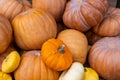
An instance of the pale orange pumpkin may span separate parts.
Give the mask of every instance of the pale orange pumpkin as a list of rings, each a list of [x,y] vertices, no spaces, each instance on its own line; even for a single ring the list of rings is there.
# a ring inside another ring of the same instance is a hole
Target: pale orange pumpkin
[[[55,21],[53,17],[47,13],[42,10],[38,9],[30,9],[22,13],[15,17],[12,23],[13,25],[14,34],[15,40],[18,46],[22,49],[27,50],[36,49],[40,49],[42,45],[47,39],[56,37],[57,31],[57,26]]]
[[[11,22],[13,18],[21,12],[30,8],[31,8],[31,5],[28,0],[0,0],[0,13],[4,15],[5,15]]]
[[[64,12],[63,19],[64,22],[67,27],[70,28],[76,29],[84,32],[89,30],[91,27],[95,26],[103,20],[103,18],[107,11],[108,7],[108,1],[106,0],[72,0],[68,1],[68,2],[66,6],[66,8]]]
[[[48,12],[58,21],[62,19],[62,17],[64,10],[66,2],[66,0],[32,0],[32,7],[35,8],[40,8]]]
[[[67,29],[62,31],[58,34],[57,39],[58,39],[62,40],[67,46],[71,52],[73,56],[73,60],[79,62],[83,64],[87,61],[86,60],[88,49],[88,42],[86,37],[83,33],[78,31],[78,30],[71,29]]]
[[[12,38],[12,28],[10,23],[7,18],[0,14],[0,53],[3,53],[8,47],[11,42]]]
[[[110,7],[108,10],[107,14],[105,15],[104,19],[100,24],[93,28],[93,31],[99,35],[102,36],[118,36],[116,35],[120,34],[120,9],[118,8]]]
[[[33,51],[28,51],[23,54],[21,58],[21,62],[19,66],[15,72],[14,73],[15,80],[58,80],[59,76],[59,72],[57,72],[47,67],[44,63],[41,57],[40,50],[31,50]]]

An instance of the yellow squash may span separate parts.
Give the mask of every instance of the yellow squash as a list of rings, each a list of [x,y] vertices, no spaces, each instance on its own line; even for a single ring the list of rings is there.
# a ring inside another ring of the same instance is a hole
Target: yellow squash
[[[85,68],[84,79],[82,80],[99,80],[99,77],[96,71],[91,68],[86,68],[88,67]]]
[[[9,73],[13,72],[18,66],[20,62],[20,56],[18,52],[16,51],[12,51],[4,60],[2,64],[2,72]]]
[[[12,80],[12,79],[11,75],[1,72],[0,73],[0,80]]]

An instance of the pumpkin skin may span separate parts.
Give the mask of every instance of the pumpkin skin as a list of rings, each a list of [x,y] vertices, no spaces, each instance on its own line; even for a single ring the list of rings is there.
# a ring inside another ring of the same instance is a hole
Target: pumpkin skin
[[[12,38],[12,28],[10,23],[7,18],[0,14],[0,54],[4,52],[8,47],[11,42]]]
[[[114,37],[107,37],[103,38],[99,40],[94,44],[90,50],[90,52],[88,56],[88,60],[91,68],[92,68],[96,71],[97,71],[98,74],[106,80],[119,80],[120,78],[120,74],[119,76],[120,70],[120,60],[119,62],[120,55],[119,57],[120,53],[120,38]]]
[[[86,36],[82,33],[76,30],[72,29],[67,29],[62,31],[58,34],[57,39],[58,39],[62,40],[68,47],[71,52],[73,56],[73,60],[76,62],[79,62],[83,64],[87,61],[86,60],[88,49],[88,42]]]
[[[31,8],[31,5],[28,0],[0,0],[0,13],[4,15],[11,21],[12,21],[14,17],[23,11],[28,9]]]
[[[78,62],[73,62],[75,63],[72,63],[71,67],[67,70],[62,72],[62,73],[59,78],[59,80],[83,80],[84,74],[84,68],[82,64]]]
[[[119,26],[120,22],[120,9],[118,8],[110,7],[108,10],[108,11],[104,19],[100,24],[93,28],[93,31],[101,36],[118,36],[116,35],[120,34],[120,30]]]
[[[12,78],[10,74],[6,74],[6,73],[0,71],[0,80],[12,80]]]
[[[0,72],[2,69],[2,63],[4,59],[5,59],[8,54],[14,50],[15,50],[13,46],[9,46],[6,50],[7,51],[5,51],[1,54],[0,55]]]
[[[107,0],[72,0],[68,1],[68,2],[66,6],[66,8],[63,15],[63,20],[65,24],[68,28],[71,28],[79,30],[84,32],[89,30],[91,27],[95,26],[103,20],[103,18],[107,11],[108,5],[108,4]]]
[[[64,10],[66,2],[66,0],[32,0],[32,7],[35,8],[39,8],[44,10],[48,12],[54,17],[56,21],[58,21],[62,19],[62,17]]]
[[[42,45],[47,39],[56,37],[57,31],[57,25],[53,17],[47,13],[42,10],[38,9],[30,9],[22,13],[15,17],[12,23],[13,25],[14,34],[15,40],[17,44],[21,49],[25,50],[40,49]]]
[[[14,73],[15,80],[58,80],[59,74],[59,72],[57,72],[47,67],[44,63],[41,57],[40,51],[38,50],[31,50],[33,51],[28,51],[23,54],[21,58],[21,62],[19,66],[15,72]]]
[[[61,40],[52,38],[52,39],[47,40],[42,46],[41,52],[43,61],[44,61],[47,66],[54,70],[58,71],[62,71],[67,69],[71,66],[73,59],[72,58],[72,54],[69,50],[68,48]]]

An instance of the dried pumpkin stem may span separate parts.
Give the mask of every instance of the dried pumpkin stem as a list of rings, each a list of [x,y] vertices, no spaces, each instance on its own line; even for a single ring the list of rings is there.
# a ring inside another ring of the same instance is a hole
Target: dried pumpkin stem
[[[65,45],[63,45],[59,47],[58,50],[60,53],[64,53],[65,52],[64,47],[65,49]]]

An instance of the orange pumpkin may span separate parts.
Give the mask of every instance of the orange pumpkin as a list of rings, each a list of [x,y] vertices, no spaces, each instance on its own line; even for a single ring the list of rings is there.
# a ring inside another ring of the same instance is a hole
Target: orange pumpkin
[[[10,23],[7,18],[0,14],[0,53],[3,53],[8,47],[12,39],[12,28]]]
[[[91,47],[90,52],[88,58],[89,63],[91,68],[93,68],[96,72],[97,70],[98,74],[106,80],[120,80],[120,59],[119,61],[120,57],[120,38],[114,37],[106,37],[104,38],[103,38],[99,40]]]
[[[32,0],[32,4],[33,8],[40,8],[48,12],[58,21],[62,19],[62,16],[64,11],[66,0]]]
[[[103,18],[107,11],[108,5],[108,4],[107,0],[69,0],[71,1],[67,1],[69,2],[67,3],[65,11],[64,10],[63,20],[66,26],[70,28],[76,29],[81,31],[85,31],[84,32],[89,30],[91,27],[95,26],[103,20]]]
[[[86,61],[87,54],[88,50],[88,42],[86,36],[82,33],[76,30],[72,29],[67,29],[62,31],[58,34],[57,39],[59,39],[65,43],[71,52],[73,56],[73,59],[76,63],[76,61],[82,63],[83,65]]]
[[[40,49],[42,45],[47,39],[56,37],[57,31],[57,26],[55,21],[53,17],[47,13],[42,10],[38,9],[30,9],[22,13],[15,17],[12,23],[13,24],[13,28],[14,32],[15,40],[17,44],[20,48],[25,50]]]
[[[5,58],[6,58],[9,53],[15,50],[13,46],[10,45],[6,50],[7,51],[5,51],[1,54],[0,55],[0,70],[1,72],[2,63]]]
[[[118,8],[110,7],[108,10],[107,14],[106,14],[104,19],[100,24],[93,28],[93,31],[101,36],[118,36],[116,35],[120,34],[120,9]]]
[[[40,51],[38,50],[31,50],[33,51],[28,51],[23,54],[21,58],[21,62],[19,66],[15,72],[14,73],[15,80],[58,80],[59,74],[59,72],[57,72],[47,67],[44,63],[41,57]]]
[[[47,40],[43,45],[41,50],[42,58],[46,65],[52,69],[58,71],[62,71],[67,69],[71,66],[73,59],[72,60],[72,55],[68,48],[61,40],[52,38],[52,39]]]

